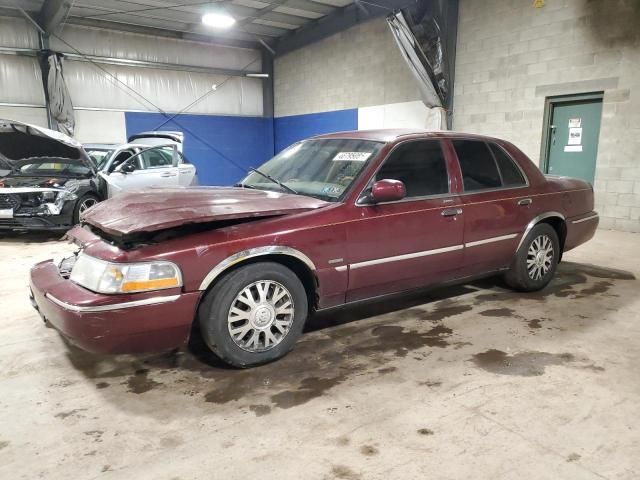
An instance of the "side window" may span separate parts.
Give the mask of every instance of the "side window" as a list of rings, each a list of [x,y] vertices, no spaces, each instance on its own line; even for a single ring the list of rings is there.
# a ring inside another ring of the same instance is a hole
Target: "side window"
[[[485,142],[481,141],[459,140],[454,140],[453,144],[456,151],[462,173],[464,189],[466,191],[473,191],[485,189],[497,188],[502,186],[500,175],[492,154]]]
[[[140,157],[142,161],[143,167],[145,169],[168,167],[172,167],[173,156],[172,158],[173,150],[169,149],[154,148],[146,151],[140,154]]]
[[[495,144],[490,144],[490,147],[494,155],[502,177],[503,186],[519,186],[527,184],[522,173],[511,158],[504,152],[504,150]]]
[[[405,185],[408,197],[417,197],[449,193],[449,182],[445,159],[439,141],[432,141],[415,141],[399,146],[386,161],[376,176],[376,180],[387,179],[401,180]]]
[[[109,167],[109,173],[113,172],[116,168],[124,162],[133,155],[133,152],[129,150],[125,150],[117,154],[117,155],[111,163]]]

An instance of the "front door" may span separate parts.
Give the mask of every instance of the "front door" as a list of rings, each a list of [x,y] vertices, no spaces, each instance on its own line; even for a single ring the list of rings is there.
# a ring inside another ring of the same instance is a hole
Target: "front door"
[[[109,196],[111,197],[123,192],[142,189],[155,186],[179,186],[179,172],[178,159],[179,152],[172,146],[159,146],[146,149],[132,156],[105,178],[109,185]]]
[[[595,172],[602,107],[602,97],[580,100],[555,100],[550,103],[550,120],[548,140],[547,173],[555,175],[567,176],[581,179],[593,184]]]
[[[397,147],[390,155],[376,174],[374,180],[390,179],[399,180],[405,184],[407,195],[402,201],[373,204],[363,201],[354,207],[357,220],[349,224],[347,232],[348,240],[349,283],[347,297],[349,301],[400,291],[431,283],[442,281],[453,277],[462,264],[464,219],[461,214],[459,197],[451,194],[447,162],[438,140],[406,142]]]

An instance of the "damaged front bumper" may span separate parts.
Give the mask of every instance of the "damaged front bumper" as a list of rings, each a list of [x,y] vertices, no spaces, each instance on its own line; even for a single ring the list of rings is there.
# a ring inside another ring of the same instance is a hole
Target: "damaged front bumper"
[[[40,193],[37,189],[32,192],[10,193],[0,190],[0,230],[68,230],[73,224],[76,195],[65,192],[65,197],[48,202],[37,199],[33,197]]]
[[[30,275],[31,303],[48,324],[56,329],[73,344],[89,352],[102,354],[163,352],[184,346],[188,341],[200,292],[183,293],[178,289],[144,293],[109,295],[93,293],[65,278],[68,265],[63,261],[60,268],[51,260],[35,264]]]

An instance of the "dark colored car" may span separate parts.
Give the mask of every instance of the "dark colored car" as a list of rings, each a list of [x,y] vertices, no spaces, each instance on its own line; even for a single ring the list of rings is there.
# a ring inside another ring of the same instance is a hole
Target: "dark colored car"
[[[85,214],[82,227],[76,227],[68,234],[80,247],[80,253],[57,264],[49,261],[35,265],[31,272],[32,301],[42,316],[71,341],[92,352],[132,352],[169,350],[186,344],[195,320],[209,348],[227,363],[244,368],[279,358],[292,349],[310,312],[419,287],[500,274],[517,290],[530,291],[544,288],[552,278],[563,253],[591,239],[599,219],[593,208],[593,190],[589,184],[575,179],[544,176],[522,152],[509,142],[487,137],[446,132],[386,131],[347,132],[317,137],[290,146],[232,188],[152,189],[135,195],[125,194],[97,205]]]
[[[80,215],[87,209],[99,202],[102,197],[95,166],[80,144],[74,140],[58,132],[10,120],[0,120],[0,230],[67,230],[78,223]]]

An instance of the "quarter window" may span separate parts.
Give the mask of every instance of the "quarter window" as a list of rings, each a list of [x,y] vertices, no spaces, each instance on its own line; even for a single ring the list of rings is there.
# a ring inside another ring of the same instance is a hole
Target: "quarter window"
[[[525,185],[526,183],[522,173],[511,158],[505,153],[503,149],[494,144],[490,144],[490,147],[494,155],[500,171],[501,173],[503,186],[509,187],[510,186],[518,186]]]
[[[502,186],[501,178],[492,154],[486,144],[482,141],[454,140],[453,144],[456,151],[462,173],[464,189],[466,191],[473,191],[485,189],[497,188]]]
[[[407,192],[407,197],[417,197],[435,195],[448,193],[449,189],[448,175],[445,159],[439,141],[417,141],[407,143],[398,147],[386,161],[376,176],[376,180],[387,179],[401,180],[404,184]]]

